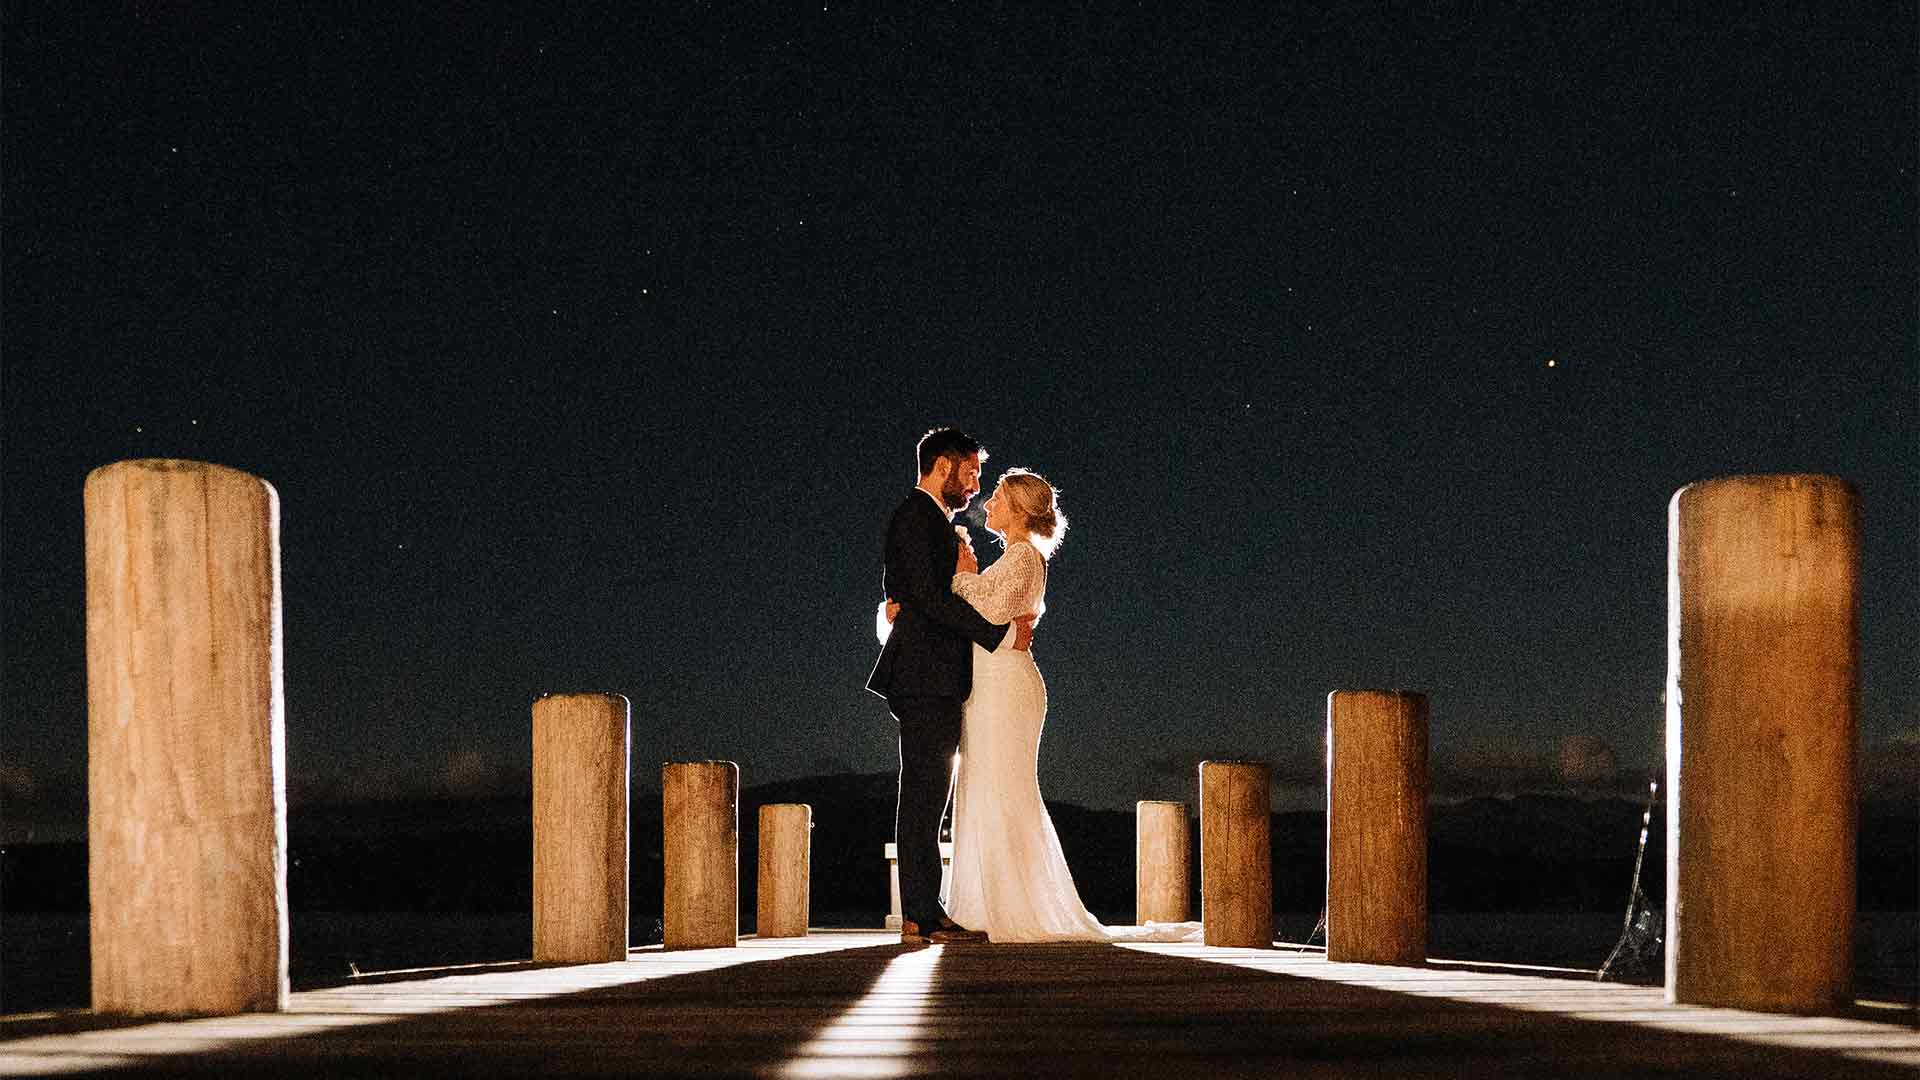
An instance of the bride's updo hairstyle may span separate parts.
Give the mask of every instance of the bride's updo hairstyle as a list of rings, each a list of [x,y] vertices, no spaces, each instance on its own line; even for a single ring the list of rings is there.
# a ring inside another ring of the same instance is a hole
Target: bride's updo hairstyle
[[[1058,493],[1046,479],[1028,469],[1014,467],[1003,474],[1000,483],[1007,493],[1009,503],[1014,511],[1022,516],[1029,532],[1029,539],[1043,556],[1050,558],[1063,539],[1069,524],[1059,506]]]

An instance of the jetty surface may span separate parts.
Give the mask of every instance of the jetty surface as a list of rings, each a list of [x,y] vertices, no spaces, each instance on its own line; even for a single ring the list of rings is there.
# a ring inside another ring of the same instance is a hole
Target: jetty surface
[[[0,1075],[120,1074],[146,1076],[626,1076],[881,1077],[914,1076],[1394,1076],[1873,1077],[1920,1074],[1920,1037],[1910,1006],[1805,1018],[1665,1004],[1661,988],[1595,982],[1589,972],[1440,961],[1414,967],[1331,963],[1315,950],[1214,948],[1195,944],[902,946],[887,932],[815,931],[800,939],[743,939],[737,947],[678,951],[635,949],[624,962],[578,965],[495,964],[394,973],[295,992],[287,1012],[156,1022],[69,1013],[0,1018]]]

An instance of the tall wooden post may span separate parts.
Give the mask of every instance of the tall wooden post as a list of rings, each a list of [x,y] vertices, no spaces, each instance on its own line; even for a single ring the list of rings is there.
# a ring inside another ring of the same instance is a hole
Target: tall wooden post
[[[1334,691],[1327,701],[1328,775],[1327,850],[1327,960],[1402,965],[1425,963],[1427,943],[1427,824],[1429,713],[1427,695],[1406,691]]]
[[[804,804],[769,804],[761,806],[758,817],[758,880],[756,907],[756,933],[761,938],[807,936],[810,910],[810,845],[812,825],[811,806]]]
[[[282,641],[277,494],[268,483],[236,470],[190,460],[130,460],[93,470],[84,484],[87,636],[90,938],[93,1010],[121,1014],[222,1014],[283,1009],[289,992]]]
[[[629,931],[629,812],[630,704],[618,693],[544,695],[533,703],[533,959],[538,962],[614,962],[627,957]]]
[[[668,763],[663,768],[663,936],[666,949],[734,947],[738,940],[738,810],[739,776],[737,764],[725,761]]]
[[[1859,510],[1853,487],[1837,477],[1812,475],[1734,476],[1680,488],[1670,502],[1667,718],[1668,833],[1666,993],[1674,1002],[1793,1012],[1821,1011],[1850,1000],[1856,880],[1858,621],[1860,559]]]
[[[1136,924],[1143,925],[1152,922],[1183,922],[1189,918],[1191,858],[1188,810],[1185,802],[1139,801],[1136,805]]]
[[[1200,764],[1202,903],[1203,940],[1206,945],[1270,948],[1273,928],[1272,897],[1270,766],[1265,762],[1207,761]]]

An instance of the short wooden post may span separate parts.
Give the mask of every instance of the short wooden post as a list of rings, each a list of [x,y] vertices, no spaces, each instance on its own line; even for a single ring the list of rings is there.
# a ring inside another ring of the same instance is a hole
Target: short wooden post
[[[668,763],[663,766],[663,936],[666,949],[734,947],[738,940],[738,766],[726,761]]]
[[[810,847],[812,824],[811,806],[804,804],[766,804],[759,809],[756,932],[760,938],[807,936],[810,912]]]
[[[1382,964],[1421,964],[1426,960],[1428,922],[1427,899],[1427,822],[1429,713],[1427,696],[1414,691],[1332,691],[1327,700],[1328,784],[1326,891],[1327,960]]]
[[[1174,801],[1139,801],[1136,805],[1136,924],[1143,925],[1152,922],[1183,922],[1189,918],[1191,853],[1187,803]]]
[[[1202,904],[1203,941],[1208,946],[1271,948],[1273,923],[1272,902],[1270,766],[1265,762],[1207,761],[1200,764]]]
[[[1858,622],[1860,562],[1859,508],[1854,488],[1841,478],[1815,475],[1734,476],[1685,486],[1670,500],[1667,719],[1668,832],[1666,995],[1673,1002],[1790,1012],[1819,1012],[1850,1001],[1856,881]]]
[[[544,695],[533,703],[533,958],[536,962],[589,963],[625,960],[629,931],[629,810],[630,704],[618,693]]]
[[[91,994],[95,1012],[122,1014],[222,1014],[283,1009],[288,995],[288,918],[281,609],[277,494],[265,481],[229,468],[193,461],[131,459],[93,470],[84,484],[87,641]]]

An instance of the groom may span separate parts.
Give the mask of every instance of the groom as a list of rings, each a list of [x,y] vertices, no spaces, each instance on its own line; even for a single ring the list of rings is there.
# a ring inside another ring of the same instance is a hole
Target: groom
[[[937,834],[951,788],[953,764],[962,733],[962,705],[971,692],[972,642],[992,651],[1011,635],[1015,649],[1027,649],[1033,636],[1031,618],[1008,624],[992,624],[951,591],[951,580],[960,561],[961,538],[951,519],[978,493],[981,463],[988,454],[975,439],[956,428],[942,427],[926,432],[917,445],[918,483],[891,515],[885,536],[883,587],[887,598],[901,605],[866,688],[886,700],[899,729],[900,772],[896,813],[896,841],[903,919],[902,942],[912,944],[982,940],[985,936],[958,926],[945,916],[939,901],[941,868]]]

